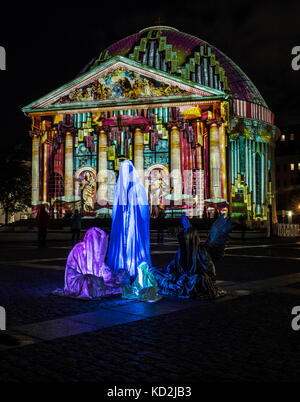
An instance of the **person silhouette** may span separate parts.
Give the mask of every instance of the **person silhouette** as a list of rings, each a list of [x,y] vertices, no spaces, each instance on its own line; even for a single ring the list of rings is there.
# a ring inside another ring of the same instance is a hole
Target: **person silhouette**
[[[48,212],[47,212],[44,204],[42,204],[39,211],[37,215],[38,237],[38,246],[39,248],[44,247],[46,247],[47,230],[49,225],[50,220]]]
[[[71,223],[72,239],[72,243],[73,247],[76,241],[76,243],[79,241],[81,228],[81,216],[79,213],[78,209],[75,209],[73,216],[72,214]]]

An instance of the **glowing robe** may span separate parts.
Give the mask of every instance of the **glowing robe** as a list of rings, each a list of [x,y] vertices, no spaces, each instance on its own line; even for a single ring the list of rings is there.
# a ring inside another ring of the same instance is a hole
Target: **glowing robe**
[[[65,273],[65,281],[64,290],[57,290],[53,293],[57,295],[66,296],[84,299],[90,299],[108,295],[121,293],[121,288],[125,283],[129,283],[129,279],[127,273],[123,276],[124,271],[114,274],[104,262],[107,250],[108,238],[107,234],[102,230],[94,226],[86,232],[83,242],[76,244],[69,254],[67,261]]]
[[[149,271],[149,267],[147,263],[143,263],[138,266],[138,274],[135,280],[132,285],[127,285],[122,288],[122,298],[127,299],[135,300],[152,302],[160,300],[162,298],[157,293],[157,284],[152,273]]]
[[[138,174],[131,161],[126,160],[121,163],[119,175],[114,194],[112,214],[112,225],[108,253],[106,263],[115,272],[119,269],[125,269],[129,274],[131,278],[135,278],[137,274],[137,268],[141,263],[146,262],[151,268],[150,247],[149,216],[149,209],[148,200],[145,188]]]

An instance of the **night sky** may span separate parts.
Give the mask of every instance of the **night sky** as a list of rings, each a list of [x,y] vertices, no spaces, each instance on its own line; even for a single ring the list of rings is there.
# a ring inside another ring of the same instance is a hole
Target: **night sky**
[[[88,2],[82,2],[81,6],[67,6],[61,1],[57,7],[53,2],[41,2],[39,8],[28,6],[23,10],[13,1],[7,11],[1,10],[0,45],[5,47],[7,55],[7,71],[0,71],[1,137],[1,146],[15,144],[21,141],[29,142],[28,132],[29,120],[21,111],[22,107],[73,79],[84,66],[102,50],[111,44],[146,27],[158,24],[159,17],[162,25],[168,25],[198,37],[217,47],[233,60],[252,80],[275,115],[276,125],[283,131],[293,131],[300,136],[300,71],[293,71],[291,67],[291,51],[294,46],[300,46],[300,1],[225,2],[207,1],[192,1],[136,2],[99,1],[95,4]]]

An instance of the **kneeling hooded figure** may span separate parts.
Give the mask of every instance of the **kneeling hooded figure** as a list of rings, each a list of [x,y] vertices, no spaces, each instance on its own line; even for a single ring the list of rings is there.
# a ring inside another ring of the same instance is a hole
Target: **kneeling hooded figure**
[[[75,245],[68,256],[65,273],[65,282],[63,291],[58,289],[53,293],[57,295],[66,296],[82,299],[91,299],[116,294],[120,294],[123,286],[130,283],[130,278],[125,270],[118,270],[115,273],[104,263],[108,245],[108,236],[104,231],[97,227],[93,227],[87,231],[82,242]]]
[[[122,297],[126,299],[153,302],[160,300],[162,298],[157,293],[157,284],[155,279],[153,275],[149,270],[149,266],[145,261],[139,265],[137,269],[138,273],[136,278],[132,285],[127,285],[123,287],[122,292]]]

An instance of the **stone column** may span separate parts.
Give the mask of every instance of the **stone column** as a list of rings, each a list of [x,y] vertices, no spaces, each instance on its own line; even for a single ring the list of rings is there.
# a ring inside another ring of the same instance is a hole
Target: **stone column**
[[[256,147],[256,142],[254,141],[252,141],[252,148],[251,152],[252,164],[252,191],[253,199],[252,197],[253,205],[253,213],[256,214],[256,163],[255,159]]]
[[[143,134],[140,128],[136,128],[134,135],[134,165],[143,183],[144,183],[144,141]]]
[[[177,195],[182,195],[182,187],[181,164],[180,141],[180,132],[178,126],[172,126],[170,136],[170,151],[171,161],[170,165],[171,175],[171,189],[173,189],[173,193]],[[180,199],[179,204],[183,201]]]
[[[35,134],[32,139],[32,204],[34,205],[38,203],[39,201],[39,139]]]
[[[252,175],[253,177],[252,166],[252,141],[253,140],[249,139],[248,152],[248,161],[249,165],[248,172],[248,179],[249,183],[248,186],[251,193],[252,193],[253,189],[253,182]]]
[[[202,122],[201,124],[199,120],[197,120],[197,145],[198,143],[197,149],[199,161],[199,169],[202,170],[202,151],[201,149],[203,145],[203,138],[202,133],[203,135],[202,128]]]
[[[107,135],[105,131],[101,130],[99,134],[98,155],[98,175],[97,182],[98,180],[97,202],[101,205],[106,205],[108,201],[107,194]]]
[[[229,207],[228,211],[230,216],[232,215],[232,165],[233,161],[232,154],[233,156],[232,146],[233,142],[228,139],[227,154],[227,164],[228,168],[227,172],[228,176],[227,184],[228,192],[228,197],[227,199],[229,203]]]
[[[49,145],[47,141],[48,140],[46,140],[43,145],[44,164],[43,169],[43,202],[45,203],[47,202],[48,186],[48,149]]]
[[[220,135],[221,155],[221,166],[222,164],[221,178],[223,186],[223,197],[226,201],[228,199],[227,184],[227,177],[226,158],[226,133],[225,129],[224,124],[221,124],[220,129]]]
[[[73,138],[72,134],[68,132],[67,134],[66,132],[65,143],[65,167],[64,188],[64,195],[67,197],[72,197],[73,195]]]
[[[210,143],[210,150],[209,148],[210,156],[210,198],[221,198],[221,193],[220,170],[221,166],[220,161],[220,150],[219,133],[219,129],[217,123],[212,123],[210,126],[210,131],[209,135]]]

